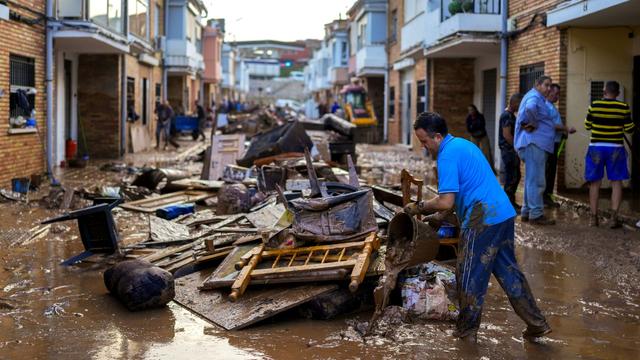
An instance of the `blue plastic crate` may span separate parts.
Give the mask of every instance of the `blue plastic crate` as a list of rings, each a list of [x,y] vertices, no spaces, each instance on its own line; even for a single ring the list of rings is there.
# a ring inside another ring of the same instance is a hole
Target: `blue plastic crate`
[[[198,118],[191,116],[177,116],[173,118],[172,124],[175,131],[180,132],[188,132],[193,131],[198,129]]]

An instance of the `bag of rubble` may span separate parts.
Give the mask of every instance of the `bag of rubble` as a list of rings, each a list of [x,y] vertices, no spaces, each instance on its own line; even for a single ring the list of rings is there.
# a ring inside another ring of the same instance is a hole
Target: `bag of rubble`
[[[408,311],[411,317],[426,320],[433,320],[454,321],[458,318],[459,310],[457,305],[455,273],[447,267],[433,262],[431,262],[408,269],[400,281],[401,294],[403,307]]]

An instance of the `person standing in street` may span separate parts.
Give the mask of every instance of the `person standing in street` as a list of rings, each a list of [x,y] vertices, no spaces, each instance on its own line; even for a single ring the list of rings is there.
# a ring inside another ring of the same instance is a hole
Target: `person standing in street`
[[[522,98],[521,94],[517,93],[512,95],[509,101],[509,105],[501,115],[500,120],[499,145],[501,152],[501,157],[504,168],[504,190],[516,212],[520,212],[521,206],[516,203],[515,196],[521,178],[520,159],[514,147],[514,138],[516,118],[516,113],[520,105]]]
[[[623,227],[618,215],[622,194],[622,181],[629,179],[629,172],[627,166],[627,156],[624,146],[624,133],[631,133],[636,129],[631,117],[631,111],[629,105],[616,99],[620,92],[620,85],[615,81],[609,81],[605,84],[604,93],[604,99],[593,101],[588,110],[585,122],[585,129],[591,132],[591,138],[585,160],[585,179],[589,184],[589,193],[591,213],[590,226],[595,227],[599,225],[597,216],[598,208],[599,191],[604,174],[605,167],[612,188],[611,203],[612,215],[609,227],[613,229]]]
[[[156,133],[156,149],[159,149],[161,140],[164,134],[164,145],[163,149],[166,150],[170,141],[170,133],[171,119],[174,115],[173,109],[167,101],[162,103],[158,102],[157,101],[155,111],[157,116]]]
[[[544,214],[543,193],[546,185],[545,172],[547,156],[554,150],[555,126],[546,101],[552,82],[551,78],[547,76],[541,76],[523,98],[518,111],[515,134],[515,147],[521,159],[525,164],[525,179],[524,200],[521,212],[522,221],[528,221],[536,225],[555,225],[555,220],[547,218]]]
[[[203,106],[201,105],[199,101],[196,100],[195,104],[196,106],[196,110],[198,122],[197,137],[198,141],[199,140],[201,136],[203,142],[206,141],[206,137],[204,133],[204,130],[206,126],[206,113]]]
[[[427,112],[419,115],[414,124],[415,135],[436,161],[438,177],[438,196],[430,200],[407,204],[403,211],[410,215],[427,214],[446,212],[455,207],[462,231],[456,269],[456,279],[460,313],[457,320],[454,336],[467,341],[476,342],[481,320],[482,308],[490,277],[494,275],[505,292],[516,313],[527,325],[522,335],[527,339],[542,337],[552,331],[538,307],[524,274],[520,271],[514,251],[514,219],[516,214],[484,156],[477,146],[462,138],[456,138],[449,134],[446,122],[439,114]]]
[[[467,130],[471,136],[471,140],[475,145],[479,147],[493,169],[493,161],[490,142],[486,130],[486,122],[484,116],[480,113],[475,105],[472,104],[468,106],[468,114],[466,121]]]
[[[548,207],[559,207],[559,204],[554,200],[553,195],[556,180],[557,166],[561,142],[570,134],[575,133],[575,128],[567,128],[561,118],[560,114],[555,105],[559,101],[561,88],[559,84],[553,83],[546,99],[550,114],[554,121],[555,128],[554,151],[548,155],[545,170],[546,185],[543,197],[544,205]]]

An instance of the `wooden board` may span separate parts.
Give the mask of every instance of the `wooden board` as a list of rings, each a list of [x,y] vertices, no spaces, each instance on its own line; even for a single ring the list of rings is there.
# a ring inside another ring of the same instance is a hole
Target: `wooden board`
[[[254,212],[245,214],[245,216],[256,228],[261,229],[272,229],[277,230],[281,228],[275,229],[278,222],[285,212],[284,204],[276,204],[274,203],[259,210]]]
[[[212,193],[201,191],[186,190],[167,194],[156,197],[148,198],[122,204],[119,206],[125,209],[149,213],[153,213],[158,209],[172,205],[196,202],[215,195]]]
[[[171,186],[182,187],[186,189],[203,190],[219,190],[225,182],[223,181],[212,180],[190,179],[182,179],[175,181],[171,182]]]
[[[149,135],[149,132],[146,126],[139,124],[131,124],[129,131],[130,135],[131,147],[133,153],[137,153],[148,149],[151,145],[151,139]]]
[[[232,134],[228,135],[216,135],[212,137],[211,151],[208,151],[208,162],[204,164],[201,179],[206,180],[219,180],[222,176],[225,165],[230,164],[235,164],[237,159],[243,156],[245,149],[245,134]]]
[[[149,216],[150,226],[150,236],[152,241],[157,242],[163,242],[184,239],[188,239],[190,236],[189,227],[178,223],[160,218],[156,216],[151,215]]]
[[[304,303],[338,288],[335,284],[308,285],[294,286],[278,286],[265,289],[250,289],[240,298],[235,302],[228,301],[228,290],[221,291],[217,290],[200,291],[198,287],[207,276],[201,272],[197,272],[175,280],[175,302],[192,312],[217,325],[227,330],[238,330],[253,324]]]

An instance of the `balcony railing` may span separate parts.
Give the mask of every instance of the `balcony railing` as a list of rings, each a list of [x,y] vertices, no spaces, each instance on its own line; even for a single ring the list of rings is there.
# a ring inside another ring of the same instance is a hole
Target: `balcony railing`
[[[501,0],[441,0],[441,21],[444,21],[459,13],[482,14],[500,14]]]
[[[72,19],[86,21],[90,21],[103,27],[120,34],[124,34],[124,25],[126,20],[125,15],[125,0],[56,0],[56,13],[58,18],[65,19]]]

